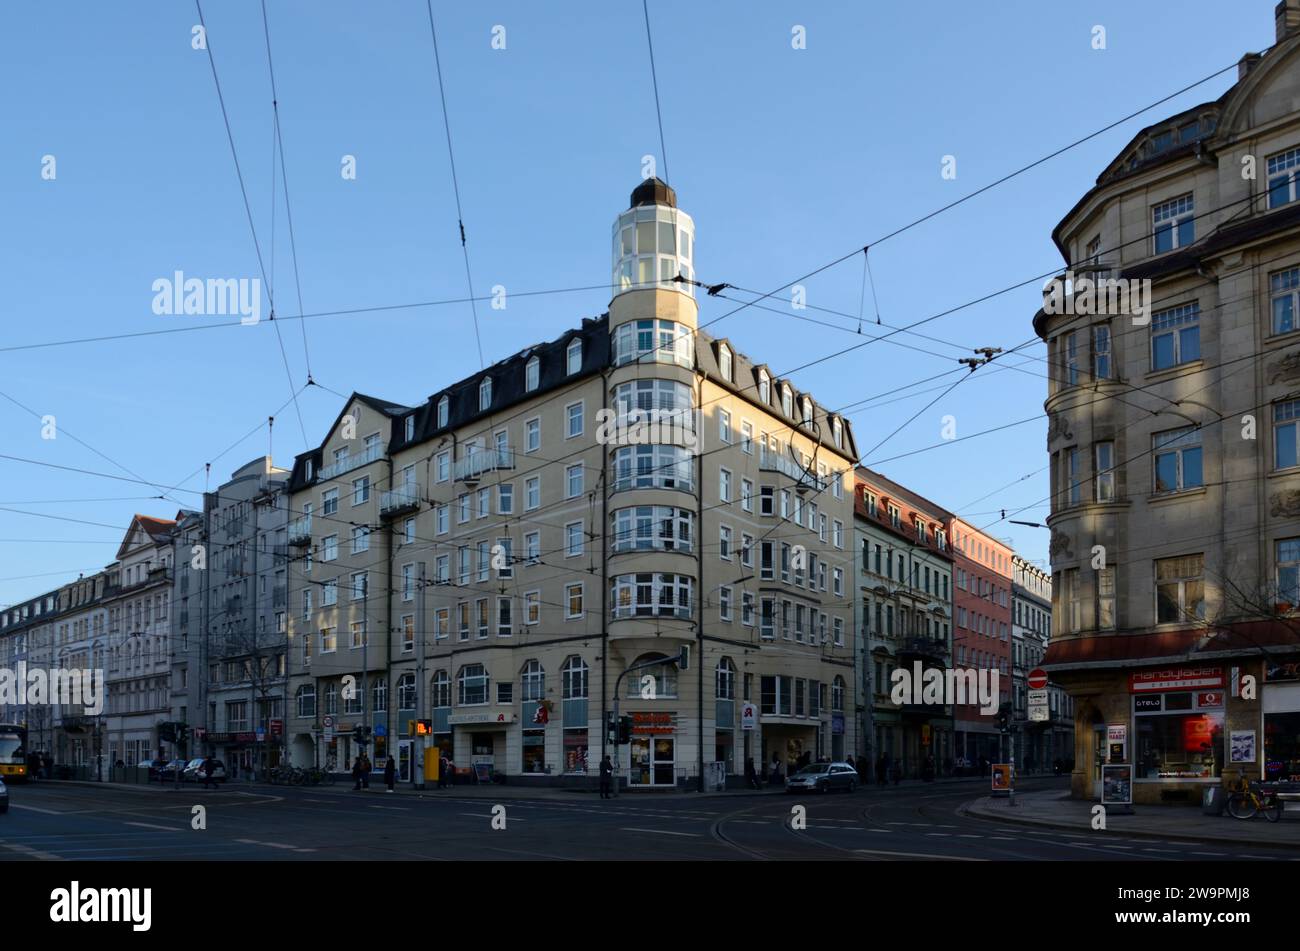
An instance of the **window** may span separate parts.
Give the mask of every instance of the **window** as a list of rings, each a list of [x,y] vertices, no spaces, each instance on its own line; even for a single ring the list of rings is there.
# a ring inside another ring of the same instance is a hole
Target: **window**
[[[335,515],[338,510],[339,489],[336,487],[326,490],[322,495],[322,515],[328,516]]]
[[[834,712],[842,712],[844,708],[845,686],[845,682],[842,677],[837,675],[833,680],[831,692],[831,707]]]
[[[770,383],[770,376],[766,370],[760,370],[758,376],[759,400],[766,405],[770,405],[771,400]]]
[[[540,420],[535,418],[526,421],[524,425],[525,431],[525,452],[536,452],[540,447]]]
[[[366,526],[357,526],[352,528],[352,553],[357,554],[365,552],[369,550],[369,539],[370,529]]]
[[[583,521],[576,521],[565,524],[566,552],[566,557],[572,557],[581,556],[584,552]]]
[[[638,488],[665,488],[689,491],[693,489],[694,466],[690,451],[681,447],[662,445],[637,445],[617,448],[614,453],[614,491]]]
[[[719,530],[719,555],[722,560],[731,560],[732,554],[732,529],[726,525],[720,525]]]
[[[477,544],[477,580],[486,582],[489,578],[491,562],[490,547],[488,541],[479,541]]]
[[[1205,619],[1205,609],[1203,583],[1204,569],[1204,556],[1198,554],[1155,560],[1156,588],[1156,623],[1175,623],[1193,619]]]
[[[743,625],[749,627],[753,627],[754,623],[754,595],[750,592],[746,591],[742,592],[741,611],[741,620]]]
[[[1300,607],[1300,538],[1289,538],[1276,541],[1277,598],[1279,602],[1290,605],[1291,610]]]
[[[843,449],[843,425],[842,421],[839,417],[835,417],[832,421],[832,439],[837,448]]]
[[[1282,334],[1297,330],[1297,297],[1300,293],[1300,267],[1272,273],[1270,277],[1270,290],[1273,334]]]
[[[1268,204],[1269,209],[1284,205],[1296,200],[1297,195],[1296,180],[1296,170],[1300,163],[1300,149],[1292,149],[1267,158]]]
[[[1066,569],[1059,573],[1059,584],[1061,595],[1059,603],[1062,614],[1061,621],[1063,633],[1076,633],[1082,630],[1082,605],[1079,572],[1079,568]]]
[[[350,623],[351,645],[351,649],[360,649],[366,646],[367,640],[364,621],[355,621]]]
[[[433,708],[446,708],[451,706],[450,678],[445,670],[438,670],[431,679],[431,699]]]
[[[753,427],[751,423],[747,421],[742,421],[741,426],[741,447],[743,452],[752,455],[753,451]]]
[[[812,402],[809,398],[805,397],[801,401],[801,408],[802,422],[807,426],[811,426],[813,419],[813,406]]]
[[[1283,469],[1297,466],[1300,462],[1298,433],[1300,433],[1300,399],[1274,403],[1274,433],[1275,469]]]
[[[719,426],[719,439],[724,444],[731,444],[732,440],[732,436],[731,417],[729,412],[719,409],[717,415]]]
[[[314,684],[305,684],[298,687],[296,693],[296,715],[301,718],[309,718],[316,716],[316,696]]]
[[[1095,498],[1096,502],[1109,502],[1115,500],[1114,443],[1110,441],[1104,441],[1094,444]]]
[[[367,572],[359,572],[351,574],[351,598],[353,601],[365,599],[367,591]]]
[[[321,555],[321,561],[328,562],[337,560],[338,556],[338,535],[331,535],[322,538]]]
[[[765,516],[772,516],[774,513],[774,487],[770,486],[762,486],[760,489],[760,515]]]
[[[733,377],[733,363],[732,352],[726,344],[720,344],[718,349],[720,374],[724,380],[730,382]]]
[[[1116,604],[1115,581],[1115,566],[1106,566],[1097,571],[1097,616],[1096,625],[1099,630],[1115,630],[1116,622],[1115,608]]]
[[[450,477],[450,451],[444,451],[438,453],[435,458],[436,464],[436,482],[447,482]]]
[[[582,617],[584,613],[584,583],[571,583],[565,585],[566,619],[573,619]]]
[[[673,616],[689,619],[693,601],[694,579],[688,576],[669,574],[646,574],[616,575],[612,580],[612,617]]]
[[[404,521],[403,532],[403,543],[408,544],[413,544],[415,540],[416,522],[416,518],[409,518]]]
[[[731,586],[721,586],[719,589],[719,617],[720,621],[731,623],[732,618],[733,593]]]
[[[566,351],[566,371],[568,375],[578,374],[582,367],[583,351],[581,339],[576,338],[569,343]]]
[[[494,557],[499,555],[501,566],[498,570],[498,578],[503,579],[513,578],[513,568],[514,560],[512,552],[512,539],[508,536],[497,537],[496,549],[493,553]]]
[[[334,628],[325,627],[320,630],[321,653],[328,653],[335,652],[337,648],[337,636]]]
[[[764,540],[760,542],[760,580],[772,580],[774,576],[774,542]]]
[[[746,533],[742,533],[741,540],[741,562],[744,567],[749,568],[753,568],[753,551],[754,537]]]
[[[1063,475],[1066,481],[1065,490],[1067,505],[1077,505],[1081,503],[1081,484],[1079,478],[1079,452],[1077,447],[1069,447],[1063,451],[1063,457],[1064,468]]]
[[[1202,486],[1202,455],[1200,431],[1195,425],[1153,434],[1152,438],[1153,446],[1155,482],[1154,491],[1158,493],[1174,492]]]
[[[488,694],[489,680],[485,668],[480,664],[474,664],[463,667],[457,676],[458,692],[458,705],[482,705],[488,703]]]
[[[674,363],[689,368],[694,367],[694,346],[693,333],[688,326],[663,319],[643,319],[619,325],[614,334],[614,365],[619,366],[631,362],[645,362]]]
[[[1177,198],[1154,206],[1152,210],[1153,234],[1153,253],[1159,254],[1190,245],[1194,240],[1194,203],[1192,193]]]
[[[792,391],[788,385],[782,385],[781,390],[781,403],[782,411],[788,418],[793,418],[793,402]]]
[[[449,635],[450,623],[450,608],[446,607],[440,607],[435,610],[434,615],[434,633],[435,639],[445,638]]]
[[[513,599],[509,597],[497,597],[497,636],[510,636],[512,632],[513,616]]]
[[[736,670],[734,663],[728,657],[722,657],[715,668],[715,696],[717,700],[735,700]]]
[[[498,514],[505,515],[513,514],[513,483],[501,483],[498,487]]]
[[[844,646],[844,640],[843,619],[839,617],[833,618],[833,636],[835,646],[840,647]]]
[[[1104,380],[1113,378],[1110,328],[1108,324],[1100,324],[1092,327],[1092,374],[1094,380]]]
[[[732,473],[727,468],[720,468],[719,473],[719,498],[721,502],[728,503],[731,501],[732,484]]]
[[[483,639],[488,636],[489,620],[488,598],[480,598],[475,600],[475,620],[476,638]]]
[[[401,577],[402,581],[401,594],[402,601],[407,602],[414,600],[415,576],[415,564],[406,564],[401,567]]]
[[[753,513],[753,493],[754,485],[752,481],[748,479],[741,479],[741,507],[743,511]]]
[[[356,506],[367,502],[370,496],[370,480],[367,475],[352,481],[353,493],[352,505]]]
[[[838,597],[843,596],[843,569],[837,567],[832,570],[832,594]]]
[[[582,495],[584,488],[584,467],[581,463],[566,467],[566,498],[575,498]]]
[[[533,477],[525,480],[525,512],[539,508],[540,504],[540,477]]]
[[[322,606],[333,606],[337,604],[337,579],[323,582],[321,586],[322,594]]]
[[[1199,322],[1199,302],[1194,302],[1152,314],[1151,321],[1151,337],[1152,371],[1158,371],[1200,359]]]
[[[639,550],[665,550],[690,552],[692,548],[694,514],[688,509],[665,506],[639,506],[616,510],[611,517],[612,529],[611,550],[617,552]]]
[[[524,534],[525,550],[524,556],[526,565],[535,565],[540,563],[540,533],[535,531]]]
[[[775,635],[775,600],[770,597],[763,597],[760,602],[760,637],[771,640]]]
[[[484,378],[480,381],[478,407],[480,411],[485,411],[490,407],[492,399],[492,378],[489,376]]]
[[[449,417],[449,397],[445,395],[439,399],[437,406],[437,426],[440,428],[448,426]]]
[[[1077,385],[1079,381],[1078,352],[1078,332],[1068,333],[1062,345],[1062,360],[1065,372],[1065,381],[1067,385]]]
[[[538,388],[540,380],[540,361],[538,357],[534,355],[526,362],[525,373],[525,386],[526,392],[532,392]]]
[[[566,438],[572,438],[582,435],[584,426],[583,416],[584,412],[583,402],[580,401],[566,406]]]

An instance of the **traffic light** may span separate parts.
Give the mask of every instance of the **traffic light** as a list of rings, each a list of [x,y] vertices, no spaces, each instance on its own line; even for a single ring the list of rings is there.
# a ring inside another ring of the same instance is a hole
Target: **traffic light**
[[[363,726],[357,726],[353,732],[353,740],[360,745],[366,745],[369,741],[371,731],[369,727]]]
[[[159,724],[158,732],[160,741],[170,743],[176,743],[176,724],[172,722],[164,722]]]
[[[617,733],[618,739],[618,743],[623,744],[630,742],[632,723],[632,717],[627,715],[622,715],[619,719]]]
[[[407,721],[407,735],[412,736],[423,736],[432,735],[432,721],[428,719],[412,719]]]
[[[177,736],[177,742],[187,742],[190,740],[192,731],[188,724],[180,723],[176,725],[178,729]]]
[[[1009,702],[1004,702],[999,709],[997,716],[998,720],[999,730],[1006,733],[1010,727],[1012,715],[1012,709]]]

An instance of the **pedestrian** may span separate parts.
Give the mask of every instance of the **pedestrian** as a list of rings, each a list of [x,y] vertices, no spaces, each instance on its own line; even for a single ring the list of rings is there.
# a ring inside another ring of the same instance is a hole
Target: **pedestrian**
[[[756,773],[753,757],[747,757],[745,763],[745,776],[746,786],[756,790],[761,789]]]
[[[210,787],[218,788],[214,777],[216,765],[215,759],[210,753],[205,759],[201,766],[204,782],[204,790]]]
[[[361,788],[361,757],[357,756],[353,761],[351,772],[354,782],[354,791],[359,791]]]
[[[449,758],[445,754],[440,752],[438,788],[442,789],[450,785],[451,781],[451,764]]]
[[[373,768],[367,754],[363,752],[361,755],[361,774],[362,788],[368,790],[369,784],[370,774]]]
[[[610,756],[606,754],[601,761],[599,768],[599,772],[600,794],[602,799],[612,798],[611,792],[612,786],[612,777],[613,769]]]
[[[396,774],[396,764],[394,758],[390,755],[387,759],[384,771],[384,777],[388,792],[393,794]]]
[[[779,785],[781,782],[781,769],[778,753],[773,753],[771,761],[771,767],[769,775],[771,785]]]

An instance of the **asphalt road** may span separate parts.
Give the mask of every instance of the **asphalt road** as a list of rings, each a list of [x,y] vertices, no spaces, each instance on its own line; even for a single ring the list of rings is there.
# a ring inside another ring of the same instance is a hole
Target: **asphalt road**
[[[756,796],[626,795],[611,801],[577,793],[555,798],[498,798],[447,791],[417,796],[354,792],[348,787],[229,786],[219,790],[110,787],[39,783],[12,787],[12,808],[0,818],[0,861],[111,860],[754,860],[979,861],[983,860],[1230,861],[1298,858],[1295,849],[1139,838],[1089,830],[1035,829],[963,815],[959,808],[981,792],[975,784],[912,785],[821,796]],[[1024,791],[1064,786],[1065,779],[1024,782]],[[206,830],[190,828],[195,805],[206,808]],[[795,806],[806,808],[806,827],[797,829]]]

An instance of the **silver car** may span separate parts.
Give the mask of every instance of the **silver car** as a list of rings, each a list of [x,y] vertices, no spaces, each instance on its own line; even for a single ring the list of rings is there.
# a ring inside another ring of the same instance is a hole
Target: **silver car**
[[[7,787],[1,778],[0,781],[0,814],[7,813],[9,809],[9,795]]]
[[[825,793],[835,789],[842,789],[852,793],[858,785],[858,776],[855,767],[845,762],[811,763],[797,772],[789,776],[786,783],[786,792],[808,791]]]

